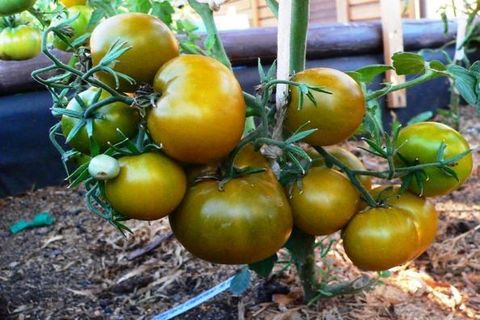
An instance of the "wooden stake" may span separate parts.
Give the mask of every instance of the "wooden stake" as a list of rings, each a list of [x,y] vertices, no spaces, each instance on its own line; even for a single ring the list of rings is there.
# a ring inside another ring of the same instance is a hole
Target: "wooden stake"
[[[400,0],[380,0],[381,9],[382,27],[383,33],[384,59],[386,64],[391,65],[393,60],[391,58],[394,53],[404,50],[402,25],[401,10],[401,5]],[[387,104],[389,108],[402,108],[407,106],[407,99],[406,90],[400,90],[390,93],[387,97]],[[390,82],[394,85],[405,82],[405,76],[398,76],[394,71],[388,71],[386,74],[386,81]]]

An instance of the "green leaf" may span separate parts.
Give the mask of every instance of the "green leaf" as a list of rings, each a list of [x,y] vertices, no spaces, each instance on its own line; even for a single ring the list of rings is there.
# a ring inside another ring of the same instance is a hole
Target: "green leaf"
[[[87,30],[93,30],[96,25],[106,16],[106,12],[104,10],[100,9],[95,9],[92,14],[88,25]]]
[[[133,12],[148,13],[152,6],[151,2],[148,0],[131,0],[127,1],[129,2],[130,11]]]
[[[377,65],[372,65],[360,68],[354,71],[353,73],[357,78],[356,80],[360,82],[367,83],[367,84],[371,82],[378,76],[384,73],[389,70],[391,70],[394,68],[391,66],[380,64],[375,64]]]
[[[260,79],[260,82],[263,83],[267,82],[267,77],[264,69],[261,63],[261,59],[259,57],[258,60],[258,71]]]
[[[408,125],[426,121],[432,118],[433,117],[433,113],[431,111],[428,111],[421,113],[413,117],[408,121]]]
[[[395,69],[397,74],[399,75],[420,74],[425,72],[425,63],[424,59],[421,55],[413,53],[405,52],[396,53],[392,56],[393,62],[393,66]]]
[[[250,286],[251,280],[251,273],[249,269],[247,268],[243,268],[240,272],[236,274],[236,276],[232,279],[229,290],[233,295],[239,296],[243,294]]]
[[[211,51],[214,47],[216,43],[216,36],[214,34],[210,34],[205,38],[204,45],[204,46],[207,51]]]
[[[163,1],[161,2],[154,2],[152,8],[152,15],[157,17],[170,27],[173,23],[173,19],[172,15],[173,15],[175,11],[173,7],[169,1]]]
[[[430,69],[434,70],[435,71],[445,71],[447,70],[447,66],[446,68],[445,64],[438,60],[431,60],[433,61],[429,61],[429,65]]]
[[[437,150],[436,159],[437,162],[442,162],[444,159],[444,155],[447,145],[443,141],[440,145],[439,149]]]
[[[260,276],[264,278],[268,278],[272,271],[276,262],[278,261],[278,257],[276,253],[270,257],[255,263],[249,265],[250,270],[252,270],[258,274]]]
[[[317,131],[316,127],[315,129],[311,129],[303,131],[298,132],[293,135],[286,140],[285,143],[289,144],[298,142],[298,141],[302,140]]]
[[[86,122],[84,119],[82,119],[78,121],[69,133],[67,137],[66,138],[66,142],[67,144],[73,140],[77,135],[81,129],[85,126]]]
[[[454,85],[462,97],[471,105],[477,105],[477,80],[475,76],[468,70],[458,65],[449,65],[447,69],[448,73],[453,77],[454,81]]]

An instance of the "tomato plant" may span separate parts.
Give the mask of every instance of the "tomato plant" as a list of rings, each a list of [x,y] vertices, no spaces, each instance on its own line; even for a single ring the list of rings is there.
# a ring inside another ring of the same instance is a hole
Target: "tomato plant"
[[[300,128],[313,128],[318,130],[306,138],[305,141],[313,145],[320,146],[332,145],[343,141],[353,135],[362,122],[365,112],[365,99],[362,91],[359,85],[348,75],[340,71],[328,68],[317,68],[313,69],[308,69],[295,75],[291,80],[296,82],[309,85],[320,86],[331,93],[317,92],[311,92],[313,99],[305,99],[304,95],[299,87],[291,87],[290,101],[287,107],[286,128],[291,131],[295,131]]]
[[[104,72],[96,74],[101,80],[123,92],[132,92],[142,84],[148,84],[152,85],[155,75],[161,66],[171,59],[179,55],[179,50],[177,42],[174,36],[170,30],[163,22],[156,18],[145,14],[133,13],[127,13],[114,16],[100,23],[93,31],[90,40],[90,45],[93,65],[98,65],[105,56],[114,43],[118,41],[125,43],[125,46],[130,48],[118,60],[113,68],[116,72],[124,74],[129,77],[129,81],[122,77],[117,87],[115,82],[115,78],[112,74]]]
[[[411,125],[400,130],[397,142],[398,150],[396,160],[400,167],[408,165],[420,165],[459,156],[463,154],[465,155],[450,165],[443,168],[427,168],[421,173],[416,174],[409,184],[411,190],[419,195],[423,195],[428,197],[442,195],[449,193],[461,186],[470,175],[472,171],[473,161],[468,143],[462,135],[453,129],[441,123],[429,122],[424,122]]]
[[[7,16],[22,12],[29,9],[30,8],[35,4],[36,0],[0,0],[0,15],[5,16]]]
[[[111,102],[97,109],[92,115],[92,123],[93,131],[90,139],[85,119],[75,117],[73,114],[64,114],[61,121],[62,132],[71,146],[82,153],[89,154],[93,148],[92,142],[96,144],[100,151],[104,151],[109,147],[109,143],[114,144],[120,141],[125,137],[133,137],[137,132],[140,119],[138,111],[121,102]],[[108,101],[111,96],[107,91],[92,87],[79,94],[78,97],[71,100],[66,109],[75,112],[80,113],[84,112],[96,102]]]
[[[35,57],[40,53],[41,47],[41,32],[37,29],[33,27],[24,25],[22,25],[15,27],[5,27],[0,33],[0,60],[27,60]]]
[[[186,186],[186,178],[183,169],[171,160],[164,156],[158,153],[149,152],[139,155],[127,156],[119,158],[120,170],[119,175],[105,184],[105,194],[112,207],[127,218],[143,220],[157,220],[171,213],[179,204],[185,194]]]
[[[175,9],[166,2],[144,2],[126,6],[120,0],[100,6],[93,0],[92,24],[100,22],[90,37],[89,48],[81,40],[65,36],[65,42],[74,55],[68,64],[58,59],[43,40],[42,52],[52,61],[51,65],[33,72],[33,78],[48,87],[53,99],[52,113],[62,119],[50,131],[51,141],[61,154],[72,186],[85,185],[88,208],[124,233],[129,231],[125,219],[155,220],[167,216],[178,240],[194,255],[214,263],[245,264],[263,276],[270,275],[278,258],[277,251],[283,247],[288,250],[286,264],[297,268],[307,302],[370,288],[378,282],[379,277],[371,276],[359,286],[355,279],[344,282],[336,279],[326,259],[334,241],[327,237],[318,240],[314,235],[326,235],[340,230],[346,252],[354,264],[363,270],[384,270],[412,260],[427,248],[435,236],[438,220],[434,207],[417,194],[429,196],[447,193],[459,187],[470,175],[472,163],[468,145],[458,132],[443,125],[432,123],[416,123],[403,128],[398,122],[391,122],[391,132],[385,130],[378,114],[379,99],[394,91],[406,89],[439,77],[448,77],[464,97],[480,102],[477,89],[478,66],[449,68],[438,61],[429,61],[414,53],[395,53],[392,65],[367,66],[347,73],[327,68],[305,69],[308,0],[294,1],[291,19],[279,21],[279,33],[296,34],[292,41],[279,44],[280,59],[267,70],[259,63],[260,82],[253,95],[243,91],[235,76],[215,24],[210,6],[195,0],[187,2],[201,17],[207,32],[203,45],[193,29],[175,20]],[[362,148],[382,163],[383,170],[367,169],[355,155],[335,144],[351,137],[360,132],[366,144]],[[371,81],[387,71],[413,76],[401,84],[386,83],[373,91]],[[372,177],[388,181],[401,179],[403,185],[391,189],[371,189]],[[44,30],[43,39],[69,31],[64,26],[53,23]],[[181,34],[179,46],[174,33]],[[65,139],[71,150],[62,146]],[[69,167],[77,159],[76,169]],[[413,193],[403,193],[409,188]]]
[[[292,209],[295,225],[301,230],[312,235],[327,235],[342,229],[357,211],[359,203],[359,194],[349,180],[336,170],[325,168],[312,168],[303,178],[300,183],[294,183],[291,194],[290,202]]]

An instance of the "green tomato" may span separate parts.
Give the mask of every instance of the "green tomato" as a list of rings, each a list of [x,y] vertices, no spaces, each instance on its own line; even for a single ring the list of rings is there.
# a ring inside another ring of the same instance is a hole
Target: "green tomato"
[[[88,27],[92,13],[92,9],[87,6],[77,5],[79,6],[74,6],[67,9],[67,17],[60,19],[54,20],[53,24],[57,25],[68,19],[78,16],[69,26],[73,29],[73,35],[66,37],[70,43],[90,31]],[[59,38],[56,34],[53,39],[53,45],[58,49],[65,51],[72,50],[70,49],[68,43]]]
[[[470,149],[469,144],[460,133],[446,125],[434,122],[422,122],[407,126],[400,131],[397,141],[397,145],[398,151],[396,161],[398,167],[436,162],[438,151],[442,143],[446,145],[443,158],[445,160],[456,156]],[[409,189],[418,195],[429,197],[433,196],[444,195],[453,191],[461,186],[471,174],[473,165],[472,153],[470,153],[449,167],[456,173],[457,178],[442,171],[441,169],[432,167],[425,169],[426,178],[422,179],[423,191],[416,178],[412,179]]]
[[[93,129],[93,140],[99,145],[101,153],[109,148],[109,143],[114,144],[119,142],[124,138],[117,131],[118,128],[125,136],[131,138],[137,134],[140,118],[140,116],[137,110],[121,102],[115,102],[102,107],[98,109],[94,112]],[[90,141],[88,137],[86,126],[83,126],[73,139],[69,143],[70,146],[85,154],[90,154]],[[71,131],[77,124],[77,123],[82,120],[64,115],[61,121],[62,130],[65,137],[67,137]],[[82,100],[87,108],[94,103],[94,99],[100,89],[93,87],[79,94],[80,99]],[[85,111],[76,99],[72,99],[66,109],[81,112]],[[111,96],[108,92],[102,90],[99,101],[105,100]]]
[[[0,16],[7,16],[22,12],[29,9],[30,8],[35,4],[36,0],[0,0]]]
[[[41,50],[41,33],[38,29],[28,26],[23,25],[13,28],[5,28],[0,33],[0,60],[25,60],[30,59],[38,55]]]

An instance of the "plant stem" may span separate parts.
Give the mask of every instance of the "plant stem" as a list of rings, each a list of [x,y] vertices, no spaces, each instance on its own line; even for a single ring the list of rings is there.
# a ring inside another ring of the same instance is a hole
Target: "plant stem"
[[[367,102],[369,100],[377,99],[390,93],[396,91],[409,88],[421,84],[430,80],[438,76],[437,74],[431,71],[426,71],[424,74],[409,81],[404,82],[396,85],[387,86],[379,90],[370,93],[366,98]]]
[[[200,3],[195,0],[188,0],[190,5],[200,16],[205,26],[207,33],[207,37],[212,37],[214,42],[212,52],[215,58],[217,59],[230,69],[233,69],[230,60],[229,60],[222,42],[218,34],[218,30],[214,21],[213,14],[208,4]]]

